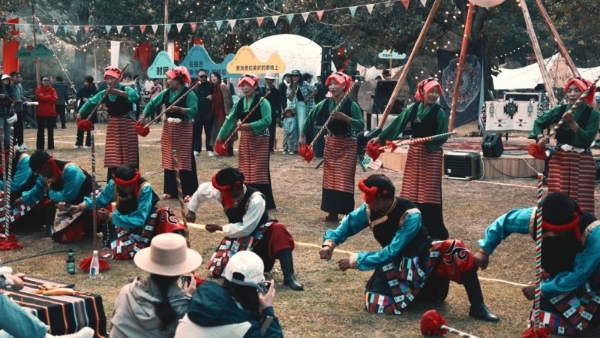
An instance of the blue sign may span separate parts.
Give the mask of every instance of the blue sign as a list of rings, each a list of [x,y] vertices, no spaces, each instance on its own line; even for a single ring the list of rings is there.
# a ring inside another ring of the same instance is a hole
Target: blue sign
[[[234,54],[228,54],[225,58],[222,63],[218,64],[214,63],[203,46],[195,45],[189,51],[185,59],[180,65],[187,68],[192,78],[196,77],[200,69],[206,70],[208,74],[215,71],[221,74],[222,78],[227,78],[231,77],[227,70],[227,64],[234,58]]]
[[[175,65],[171,59],[168,53],[164,51],[162,51],[157,54],[154,61],[147,71],[148,78],[153,79],[157,78],[161,79],[166,78],[166,73],[171,69],[175,68]]]

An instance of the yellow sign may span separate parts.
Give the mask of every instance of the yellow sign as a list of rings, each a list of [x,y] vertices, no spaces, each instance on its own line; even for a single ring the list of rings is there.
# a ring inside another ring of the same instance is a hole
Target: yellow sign
[[[238,51],[232,60],[227,65],[227,72],[230,74],[259,73],[273,72],[280,73],[285,70],[285,64],[277,53],[272,53],[266,62],[259,60],[249,46],[243,46]]]

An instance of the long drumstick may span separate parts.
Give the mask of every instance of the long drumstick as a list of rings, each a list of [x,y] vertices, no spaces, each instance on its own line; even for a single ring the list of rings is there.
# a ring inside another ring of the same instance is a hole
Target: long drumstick
[[[230,134],[227,139],[226,139],[222,145],[222,148],[225,149],[227,148],[227,145],[233,136],[234,135],[236,134],[239,129],[245,122],[260,106],[263,101],[264,100],[268,97],[271,92],[272,91],[268,91],[263,97],[261,97],[257,105],[252,108],[252,109],[241,122]],[[240,104],[244,104],[242,103],[237,103]]]
[[[126,64],[122,70],[120,76],[112,82],[110,86],[106,89],[104,94],[102,98],[94,108],[91,113],[90,113],[86,119],[90,121],[101,105],[109,94],[108,95],[109,90],[114,88],[120,81],[129,65],[129,63],[126,63]]]
[[[541,289],[542,261],[542,209],[543,187],[543,179],[544,177],[542,173],[538,174],[537,191],[536,227],[535,259],[536,266],[535,267],[535,286],[534,309],[534,329],[536,330],[540,328],[540,311]]]
[[[5,235],[8,240],[10,232],[9,229],[9,221],[8,223],[9,212],[8,208],[9,201],[6,200],[7,194],[6,187],[7,189],[7,172],[8,170],[6,162],[6,155],[4,149],[5,144],[4,143],[4,133],[7,132],[3,127],[0,130],[1,131],[0,136],[0,157],[2,168],[2,177],[4,184],[5,182],[4,189],[2,199],[4,204],[1,211],[4,213],[4,218],[2,222],[4,229]]]
[[[93,244],[95,247],[97,240],[97,214],[96,191],[97,187],[96,170],[96,160],[95,137],[95,130],[92,126],[92,130],[90,130],[91,159],[92,165],[91,169],[92,175],[92,193],[91,197],[92,201],[92,214],[93,220],[92,218],[93,232]],[[104,240],[106,242],[108,238],[108,231],[107,236]]]
[[[319,138],[322,134],[327,128],[327,126],[333,119],[333,112],[336,112],[340,110],[352,91],[354,87],[358,84],[358,81],[355,81],[350,88],[345,94],[342,98],[338,104],[330,114],[328,118],[319,131],[311,143],[308,147],[309,149],[313,149],[314,144],[318,141]]]
[[[146,124],[145,123],[144,128],[148,127],[163,116],[169,108],[173,107],[183,99],[187,97],[188,94],[200,84],[199,80],[194,85],[189,88],[185,93],[176,100],[152,120]]]
[[[423,143],[431,140],[440,138],[447,137],[455,133],[455,131],[451,131],[451,132],[434,135],[426,137],[407,140],[396,142],[392,142],[396,145],[394,146],[414,145]],[[386,145],[381,147],[378,149],[383,150],[388,149],[394,147],[391,145]]]
[[[182,186],[180,177],[180,173],[178,159],[177,150],[172,150],[173,165],[175,173],[178,195],[179,202],[181,209],[182,220],[184,225],[185,231],[185,237],[188,242],[189,247],[189,232],[185,216],[186,212],[185,204],[183,199]]]

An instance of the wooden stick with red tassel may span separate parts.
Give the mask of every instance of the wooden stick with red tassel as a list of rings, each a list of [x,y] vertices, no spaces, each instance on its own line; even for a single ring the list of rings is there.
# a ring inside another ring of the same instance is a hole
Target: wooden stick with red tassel
[[[367,155],[374,160],[378,159],[379,154],[383,153],[387,149],[392,149],[392,151],[401,146],[422,144],[431,140],[440,138],[447,137],[454,134],[456,132],[451,130],[451,132],[434,135],[421,138],[406,140],[395,142],[387,142],[386,145],[382,146],[375,144],[374,145],[369,143],[367,146]]]
[[[448,333],[452,333],[458,335],[459,337],[472,338],[476,338],[478,337],[455,329],[447,326],[446,320],[435,310],[429,310],[424,313],[421,318],[420,323],[420,328],[423,335],[430,336],[444,336]]]

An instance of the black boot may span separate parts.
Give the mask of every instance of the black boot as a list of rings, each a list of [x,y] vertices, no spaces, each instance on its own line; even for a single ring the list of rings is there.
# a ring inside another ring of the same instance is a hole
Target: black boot
[[[471,317],[490,322],[497,322],[501,320],[488,309],[484,302],[483,296],[477,274],[477,269],[476,267],[462,274],[462,281],[468,296],[469,301],[471,305],[469,315]]]
[[[304,290],[303,285],[297,281],[294,272],[293,262],[292,251],[291,249],[285,249],[277,252],[277,258],[279,259],[284,277],[284,285],[289,287],[293,290],[300,291]]]

